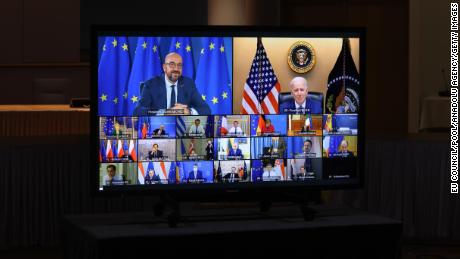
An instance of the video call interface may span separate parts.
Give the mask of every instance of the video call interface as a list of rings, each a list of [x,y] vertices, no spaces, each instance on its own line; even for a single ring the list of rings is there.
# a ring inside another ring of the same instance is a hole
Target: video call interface
[[[104,36],[98,38],[98,101],[97,108],[98,134],[99,190],[120,185],[171,185],[279,182],[301,182],[307,184],[333,183],[345,179],[358,179],[359,38],[332,37],[328,38],[209,37],[139,37]]]

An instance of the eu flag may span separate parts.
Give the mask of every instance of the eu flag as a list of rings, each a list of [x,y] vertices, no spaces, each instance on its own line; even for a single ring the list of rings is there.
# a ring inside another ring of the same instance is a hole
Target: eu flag
[[[156,37],[139,37],[137,43],[133,64],[130,75],[128,85],[128,94],[125,100],[127,104],[127,110],[125,114],[127,116],[131,116],[134,110],[137,105],[140,98],[140,84],[145,81],[162,73],[161,61],[159,51],[159,45]]]
[[[211,109],[212,114],[231,114],[232,100],[231,80],[229,75],[225,51],[226,51],[224,44],[224,38],[219,37],[202,38],[202,48],[200,54],[200,58],[195,81],[198,90],[201,94],[204,101],[208,104]]]
[[[127,96],[127,87],[130,69],[130,60],[128,48],[128,42],[126,37],[106,37],[102,50],[102,54],[100,59],[98,71],[98,114],[104,116],[121,116],[123,113],[125,100]]]
[[[193,57],[192,52],[192,46],[190,37],[174,37],[170,39],[172,40],[170,45],[169,52],[173,52],[177,53],[182,57],[183,63],[182,75],[190,78],[193,79],[195,73]]]

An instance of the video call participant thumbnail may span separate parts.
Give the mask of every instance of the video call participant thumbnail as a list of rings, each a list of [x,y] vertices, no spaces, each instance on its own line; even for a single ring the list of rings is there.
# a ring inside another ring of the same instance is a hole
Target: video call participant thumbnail
[[[234,121],[232,126],[228,131],[227,136],[243,136],[244,133],[242,129],[239,125],[239,123],[238,121]]]
[[[293,96],[293,100],[288,100],[280,103],[280,110],[279,108],[281,114],[304,114],[308,113],[315,114],[322,114],[322,104],[317,104],[309,100],[308,95],[308,87],[307,80],[302,77],[296,77],[291,80],[289,84],[291,91],[291,95]]]
[[[194,164],[193,167],[192,172],[191,170],[188,174],[187,182],[190,183],[201,183],[206,182],[206,178],[203,177],[203,173],[202,171],[198,169],[198,164]]]
[[[104,186],[120,185],[124,185],[125,183],[124,176],[122,175],[117,174],[117,168],[115,165],[111,164],[110,164],[106,166],[106,175],[103,176],[103,178],[102,182]]]
[[[239,160],[243,158],[243,154],[241,149],[239,148],[239,144],[236,142],[235,141],[232,145],[232,148],[228,150],[227,160]]]
[[[188,136],[195,137],[204,137],[206,132],[205,131],[204,127],[201,124],[201,123],[200,119],[195,119],[194,124],[191,126],[190,127],[188,132]]]
[[[348,145],[349,145],[347,140],[345,139],[343,139],[340,144],[338,148],[338,151],[335,155],[334,153],[334,157],[344,157],[342,158],[354,157],[354,153],[348,150]]]
[[[163,152],[164,151],[160,150],[158,144],[154,143],[152,146],[152,148],[149,152],[148,150],[148,160],[162,160],[164,159]]]
[[[164,74],[145,81],[143,89],[141,93],[141,97],[135,110],[133,115],[148,115],[150,111],[153,111],[165,114],[180,115],[207,115],[211,114],[210,108],[202,98],[201,94],[198,91],[195,84],[192,79],[182,75],[183,62],[181,56],[174,51],[166,55],[163,67]]]
[[[160,183],[161,180],[159,176],[154,170],[155,169],[150,169],[144,178],[144,184],[147,185]]]
[[[223,178],[223,182],[228,182],[230,183],[235,182],[239,182],[240,180],[240,176],[235,166],[232,166],[231,171],[224,174]]]

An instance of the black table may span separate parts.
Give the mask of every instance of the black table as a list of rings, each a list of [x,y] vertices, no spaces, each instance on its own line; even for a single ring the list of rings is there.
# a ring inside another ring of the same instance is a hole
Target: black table
[[[169,228],[165,219],[155,217],[152,213],[95,214],[91,215],[65,216],[64,221],[64,242],[66,258],[139,258],[143,256],[147,258],[171,258],[175,257],[190,258],[242,258],[253,257],[258,258],[278,256],[285,258],[294,255],[299,258],[395,258],[399,252],[399,246],[402,228],[401,222],[377,215],[350,209],[338,209],[317,207],[318,213],[314,221],[305,222],[296,207],[275,207],[267,213],[260,213],[255,209],[231,209],[190,211],[177,228]]]

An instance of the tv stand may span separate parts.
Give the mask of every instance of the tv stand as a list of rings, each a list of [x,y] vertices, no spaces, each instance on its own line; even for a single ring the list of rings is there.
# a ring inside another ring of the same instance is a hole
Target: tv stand
[[[178,226],[177,225],[181,218],[180,207],[180,202],[168,195],[162,195],[161,197],[160,195],[160,200],[155,203],[153,207],[154,214],[156,217],[160,217],[167,213],[166,218],[167,221],[170,228],[174,228]]]

